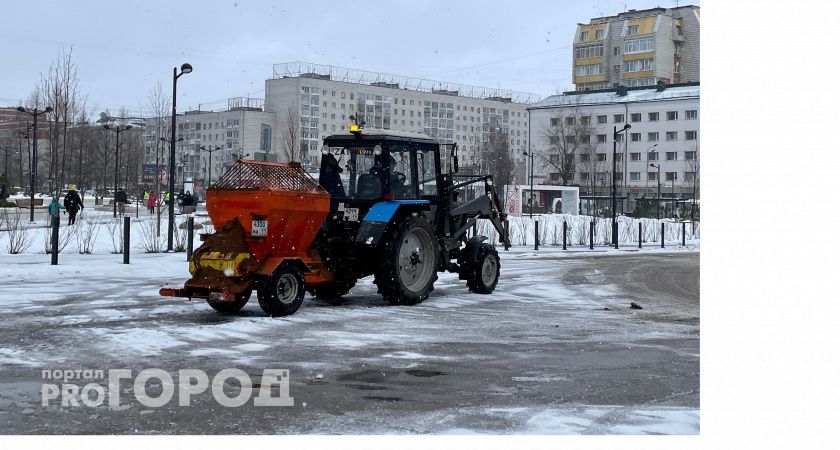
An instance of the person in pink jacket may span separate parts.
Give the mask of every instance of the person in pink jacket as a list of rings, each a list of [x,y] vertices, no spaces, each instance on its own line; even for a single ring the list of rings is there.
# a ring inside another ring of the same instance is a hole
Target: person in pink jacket
[[[149,196],[148,205],[150,213],[150,214],[154,214],[154,210],[156,203],[157,197],[154,191],[152,191]]]

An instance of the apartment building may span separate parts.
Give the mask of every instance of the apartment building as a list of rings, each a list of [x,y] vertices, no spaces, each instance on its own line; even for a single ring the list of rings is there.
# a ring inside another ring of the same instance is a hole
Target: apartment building
[[[630,87],[655,85],[659,82],[670,84],[700,81],[700,8],[692,5],[670,8],[654,8],[642,10],[631,10],[612,16],[594,18],[587,24],[578,24],[573,42],[574,47],[572,64],[574,85],[578,91],[612,88],[620,86]]]
[[[187,180],[216,180],[238,158],[277,161],[276,146],[272,138],[276,119],[274,113],[263,112],[263,99],[237,97],[229,99],[227,111],[188,111],[176,116],[176,177],[176,184]],[[171,116],[160,119],[154,118],[147,119],[144,135],[144,166],[145,181],[154,180],[155,165],[159,163],[161,178],[165,180],[168,172],[169,144],[171,137]]]
[[[631,199],[642,196],[655,197],[659,187],[663,198],[691,198],[695,193],[699,172],[699,107],[700,83],[687,83],[680,85],[662,85],[654,87],[623,88],[590,92],[575,91],[549,97],[529,108],[529,116],[532,122],[533,149],[537,157],[534,173],[537,184],[561,184],[563,175],[567,177],[566,184],[580,187],[582,196],[610,196],[613,165],[613,131],[616,126],[619,131],[628,123],[631,128],[618,135],[616,164],[617,190],[619,196],[627,196]],[[568,165],[561,164],[564,151]]]
[[[489,133],[496,132],[506,134],[512,154],[519,161],[528,144],[528,120],[526,110],[528,105],[540,99],[536,94],[481,87],[299,62],[275,64],[272,78],[266,81],[265,111],[277,113],[277,124],[275,138],[284,149],[289,145],[300,150],[295,158],[311,166],[317,164],[321,139],[330,134],[346,130],[350,123],[351,114],[365,121],[367,128],[424,133],[445,143],[458,142],[461,165],[463,172],[486,170],[486,155],[482,156],[482,143],[487,143]],[[290,122],[297,131],[295,137],[288,132]]]

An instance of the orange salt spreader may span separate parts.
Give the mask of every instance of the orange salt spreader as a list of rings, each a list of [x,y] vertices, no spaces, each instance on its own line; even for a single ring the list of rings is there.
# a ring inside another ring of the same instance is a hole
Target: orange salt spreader
[[[332,280],[333,276],[321,261],[312,244],[330,209],[330,195],[297,163],[275,163],[240,160],[207,191],[207,210],[216,233],[200,235],[203,243],[193,254],[189,263],[190,277],[182,289],[162,288],[159,295],[206,299],[213,308],[221,312],[236,312],[248,301],[253,289],[257,288],[261,307],[272,315],[290,315],[299,307],[304,295],[303,285],[311,286]]]

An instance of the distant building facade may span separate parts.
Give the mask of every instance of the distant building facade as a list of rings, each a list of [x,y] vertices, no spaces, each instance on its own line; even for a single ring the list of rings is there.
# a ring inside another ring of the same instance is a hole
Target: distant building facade
[[[532,122],[533,147],[536,157],[534,175],[536,184],[561,184],[565,169],[566,184],[580,187],[581,196],[609,196],[611,191],[613,159],[613,131],[615,126],[619,131],[628,123],[632,128],[618,135],[616,166],[618,195],[632,199],[644,196],[648,198],[656,197],[659,186],[663,198],[690,198],[700,192],[695,190],[699,175],[699,109],[700,87],[698,82],[690,84],[567,93],[548,97],[529,108],[529,116]],[[564,151],[568,165],[562,164]]]
[[[495,130],[506,135],[512,155],[521,168],[522,152],[528,148],[528,129],[527,106],[540,98],[535,94],[480,87],[298,62],[275,65],[272,78],[266,81],[265,111],[277,113],[276,139],[280,148],[298,148],[296,159],[310,165],[316,164],[322,139],[329,134],[346,130],[350,123],[351,114],[365,121],[368,128],[424,133],[445,143],[458,142],[462,171],[486,170],[486,155],[482,157],[482,143],[487,142],[489,133]],[[293,135],[289,131],[290,122],[297,131],[293,142],[288,142]]]
[[[642,10],[631,10],[612,16],[594,18],[587,24],[578,24],[573,42],[574,47],[572,64],[574,85],[578,91],[611,88],[621,85],[630,87],[655,85],[659,82],[670,84],[700,81],[700,8],[692,5],[670,8],[654,8]]]

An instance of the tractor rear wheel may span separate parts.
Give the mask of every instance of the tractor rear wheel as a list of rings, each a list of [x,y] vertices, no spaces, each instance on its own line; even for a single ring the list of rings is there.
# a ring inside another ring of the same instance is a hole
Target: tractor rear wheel
[[[295,313],[303,302],[305,291],[303,273],[296,267],[286,264],[277,268],[273,274],[262,281],[258,290],[258,298],[260,306],[264,312],[273,317],[290,315]]]
[[[378,286],[378,291],[388,303],[398,305],[415,305],[425,300],[433,289],[433,284],[437,280],[438,254],[438,246],[433,229],[427,220],[420,216],[410,216],[394,227],[383,238],[383,254],[382,262],[375,275],[374,283]]]
[[[235,301],[230,302],[228,301],[215,301],[207,300],[209,305],[215,310],[220,313],[235,313],[242,309],[248,301],[252,293],[252,289],[248,288],[242,292],[235,295]]]
[[[498,282],[500,271],[500,259],[497,251],[491,244],[482,243],[477,252],[475,260],[468,265],[467,286],[470,291],[482,294],[489,294],[493,292]]]
[[[343,301],[342,296],[347,294],[354,285],[355,287],[355,282],[345,281],[333,281],[319,284],[312,287],[311,292],[313,296],[320,300],[328,303],[332,305],[338,305]]]

